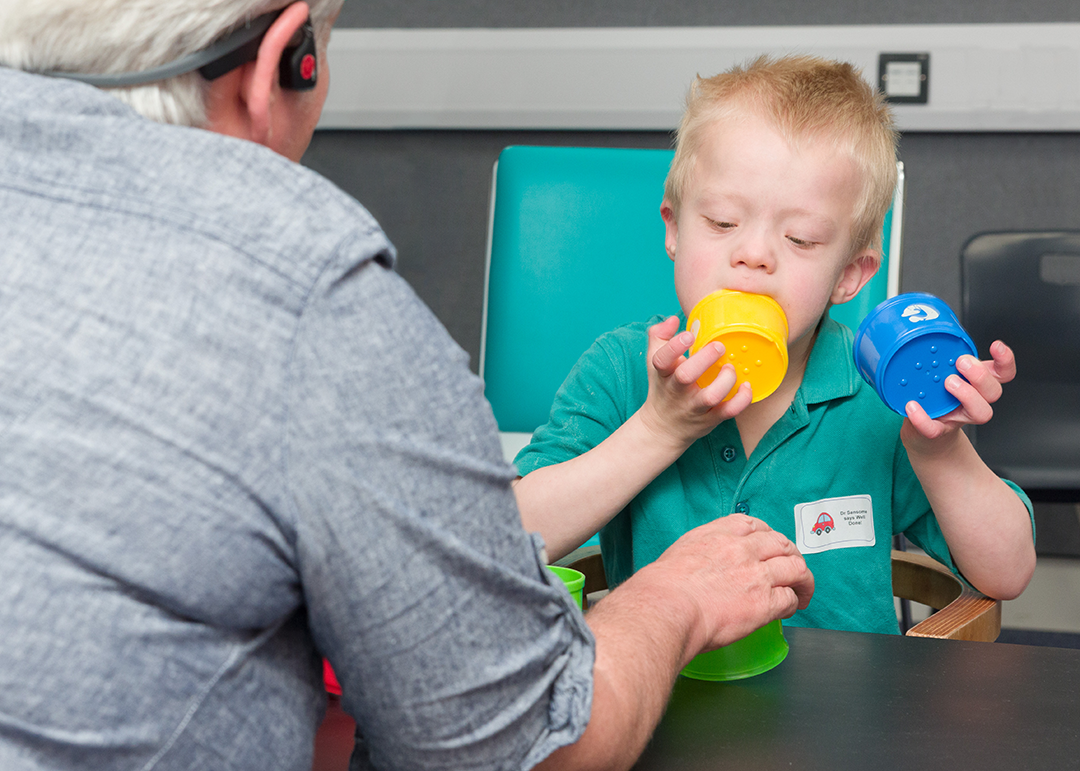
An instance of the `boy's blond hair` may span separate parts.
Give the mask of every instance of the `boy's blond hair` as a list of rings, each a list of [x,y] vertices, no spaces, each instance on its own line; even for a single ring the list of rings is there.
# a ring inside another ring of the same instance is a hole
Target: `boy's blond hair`
[[[896,155],[897,135],[892,115],[882,95],[869,85],[852,65],[811,56],[761,57],[710,78],[696,78],[689,91],[686,109],[677,132],[675,156],[665,184],[665,198],[677,217],[683,194],[694,171],[695,158],[706,126],[730,115],[749,110],[771,122],[794,147],[807,140],[829,140],[853,158],[862,178],[862,189],[853,218],[852,255],[872,247],[880,260],[883,222],[892,200],[897,180]]]

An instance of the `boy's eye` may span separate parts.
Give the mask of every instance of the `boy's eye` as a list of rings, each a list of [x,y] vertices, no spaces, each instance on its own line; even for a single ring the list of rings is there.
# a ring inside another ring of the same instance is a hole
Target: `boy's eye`
[[[788,240],[795,245],[802,248],[809,248],[815,245],[815,242],[808,240],[801,239],[794,236],[787,236]]]
[[[735,224],[727,221],[719,220],[708,219],[709,224],[713,227],[722,230],[727,230],[735,227]]]

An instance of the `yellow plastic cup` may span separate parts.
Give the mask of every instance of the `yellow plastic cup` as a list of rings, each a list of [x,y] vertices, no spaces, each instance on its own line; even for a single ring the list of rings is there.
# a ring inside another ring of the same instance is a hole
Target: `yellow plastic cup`
[[[583,590],[585,579],[585,575],[579,571],[571,568],[553,565],[547,567],[561,579],[568,590],[577,603],[579,607],[583,607]]]
[[[698,385],[703,388],[715,380],[723,366],[730,363],[735,367],[737,379],[732,391],[725,397],[725,401],[733,397],[743,382],[750,382],[753,392],[753,402],[760,401],[774,392],[782,382],[788,366],[787,338],[788,328],[786,317],[780,305],[768,296],[729,290],[719,290],[704,297],[691,311],[687,319],[687,329],[696,334],[690,353],[695,353],[710,342],[719,341],[724,345],[725,354],[699,378]]]
[[[748,678],[771,670],[785,659],[790,648],[783,634],[780,620],[774,620],[742,639],[721,648],[699,654],[682,670],[682,675],[692,679],[711,681],[728,681]]]

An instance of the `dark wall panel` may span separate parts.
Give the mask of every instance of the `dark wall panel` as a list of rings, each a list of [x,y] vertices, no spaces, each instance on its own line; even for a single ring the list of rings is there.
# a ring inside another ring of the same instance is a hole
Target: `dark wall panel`
[[[343,132],[318,132],[304,161],[364,203],[384,227],[399,250],[399,270],[473,358],[474,369],[479,351],[491,168],[501,149],[510,144],[574,144],[639,147],[668,147],[671,137],[659,132],[493,132],[479,131]],[[902,290],[934,292],[959,310],[960,292],[959,253],[966,240],[978,232],[1001,229],[1080,228],[1080,136],[1073,134],[912,134],[902,138],[901,155],[906,167],[907,189]]]
[[[669,147],[669,136],[663,132],[319,131],[304,161],[363,202],[383,225],[399,249],[399,269],[477,363],[479,349],[490,171],[500,149],[509,144],[572,144],[650,147]],[[911,133],[902,138],[901,155],[907,166],[908,190],[902,289],[934,292],[958,309],[960,296],[959,252],[968,237],[989,229],[1080,228],[1080,134],[929,134]],[[714,0],[683,0],[663,4],[650,0],[601,0],[585,3],[574,0],[459,0],[434,3],[429,0],[347,0],[338,26],[375,28],[759,25],[1080,22],[1080,4],[1072,0],[980,0],[909,0],[874,4],[863,0],[777,0],[754,3],[719,3]]]
[[[1070,0],[977,0],[907,0],[888,2],[869,2],[865,0],[769,0],[765,2],[718,2],[714,0],[677,0],[668,3],[655,0],[597,0],[585,3],[578,0],[439,0],[347,0],[339,22],[340,26],[390,28],[459,27],[600,27],[623,26],[726,26],[765,25],[967,23],[990,22],[1017,23],[1080,21],[1080,5]]]
[[[911,134],[902,139],[901,154],[906,166],[908,187],[902,287],[906,291],[928,291],[938,294],[958,309],[960,298],[960,252],[965,242],[976,233],[994,230],[1080,228],[1080,137],[1076,134]]]
[[[439,131],[322,131],[317,133],[303,162],[323,174],[364,204],[382,225],[399,251],[398,270],[442,321],[456,341],[469,353],[475,371],[479,354],[490,190],[493,165],[503,147],[513,144],[545,144],[669,148],[671,136],[662,132],[612,133]]]

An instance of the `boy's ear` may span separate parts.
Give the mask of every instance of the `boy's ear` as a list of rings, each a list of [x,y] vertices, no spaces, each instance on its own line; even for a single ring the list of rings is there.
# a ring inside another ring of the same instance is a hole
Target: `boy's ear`
[[[843,270],[835,286],[829,302],[834,305],[845,303],[854,298],[876,273],[881,263],[875,250],[867,248],[855,256]]]
[[[661,203],[660,212],[666,228],[665,241],[665,248],[670,259],[674,261],[676,252],[677,240],[677,231],[678,227],[676,218],[673,209],[666,199]]]

